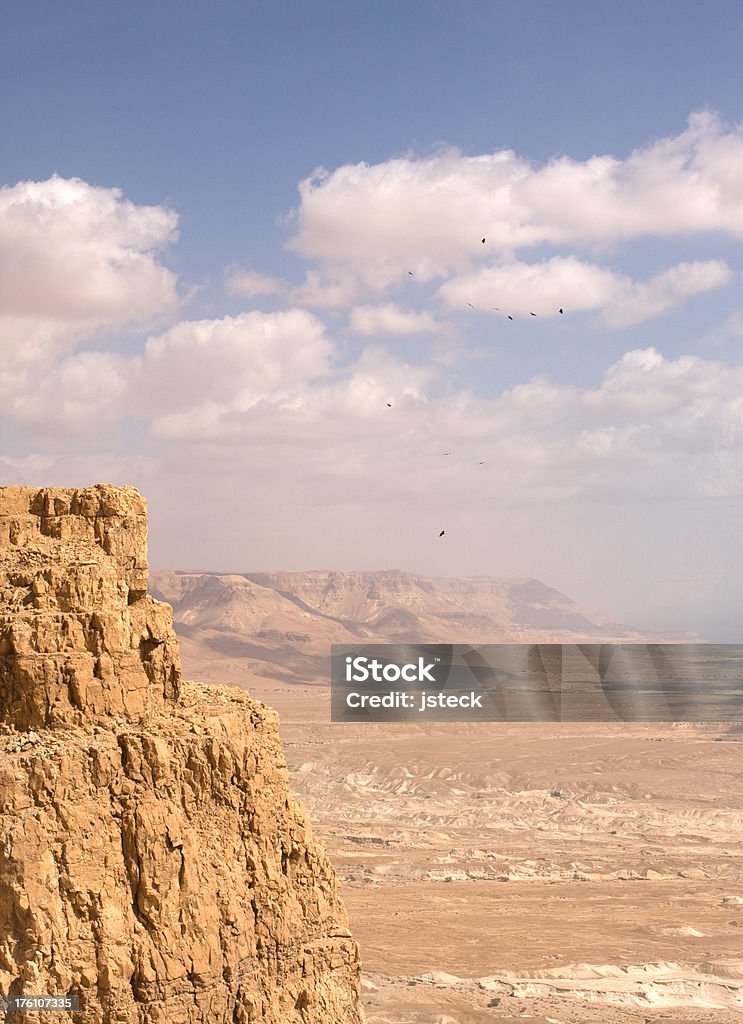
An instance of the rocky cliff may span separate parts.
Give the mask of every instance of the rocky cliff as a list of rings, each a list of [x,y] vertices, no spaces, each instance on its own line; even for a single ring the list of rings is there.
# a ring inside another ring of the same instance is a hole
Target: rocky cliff
[[[0,994],[73,993],[81,1000],[78,1014],[38,1014],[38,1020],[75,1022],[328,1024],[361,1022],[358,953],[336,892],[334,872],[297,803],[289,796],[275,713],[241,692],[182,682],[170,608],[147,595],[146,505],[134,489],[100,486],[83,490],[0,488]]]

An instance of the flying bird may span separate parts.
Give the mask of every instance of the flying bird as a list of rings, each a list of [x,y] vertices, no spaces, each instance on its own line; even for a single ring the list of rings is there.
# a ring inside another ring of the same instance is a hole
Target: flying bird
[[[514,317],[510,315],[509,314],[507,318],[512,321],[513,321]]]
[[[478,462],[477,465],[481,465],[485,464],[485,460]]]
[[[474,309],[474,305],[472,303],[468,302],[467,301],[467,306]]]
[[[533,312],[530,312],[530,315],[534,317],[537,317],[537,314]]]
[[[560,308],[559,311],[560,314],[563,314],[564,312],[563,308]]]
[[[413,276],[413,272],[409,271],[408,270],[408,275],[411,276]]]
[[[484,236],[481,240],[481,241],[483,245],[486,241],[486,239]]]
[[[442,453],[445,456],[451,455],[451,453],[450,451],[446,451]]]
[[[388,402],[387,405],[387,407],[391,408],[392,407],[392,403]]]
[[[439,534],[439,538],[443,537],[445,534],[445,530],[442,530]]]

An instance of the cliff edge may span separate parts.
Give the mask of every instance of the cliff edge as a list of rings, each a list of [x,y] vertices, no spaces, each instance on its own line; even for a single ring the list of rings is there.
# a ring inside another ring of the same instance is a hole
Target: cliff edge
[[[170,607],[147,596],[147,506],[136,490],[101,485],[83,490],[0,487],[0,994],[75,994],[81,1002],[78,1013],[24,1013],[23,1021],[155,1024],[355,1024],[364,1020],[359,997],[359,959],[336,888],[335,875],[298,802],[289,796],[275,713],[239,690],[207,687],[182,681]]]

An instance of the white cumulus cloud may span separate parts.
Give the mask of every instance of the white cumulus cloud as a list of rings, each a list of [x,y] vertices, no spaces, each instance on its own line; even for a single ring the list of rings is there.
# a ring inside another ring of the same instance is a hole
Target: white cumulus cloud
[[[87,323],[123,323],[146,319],[176,306],[175,276],[157,261],[156,252],[176,238],[177,215],[161,206],[138,206],[122,197],[120,189],[96,187],[78,179],[65,180],[56,176],[44,182],[25,181],[0,189],[0,304],[6,314]]]
[[[563,250],[555,257],[568,262],[552,266],[556,283],[581,265],[590,290],[599,293],[590,307],[573,298],[572,308],[603,308],[601,293],[625,293],[625,314],[607,309],[607,319],[616,327],[667,310],[687,295],[719,285],[727,279],[716,260],[676,269],[644,285],[612,279],[613,271],[584,263],[576,253],[644,238],[669,239],[714,232],[743,238],[743,126],[726,127],[712,112],[693,113],[685,130],[676,136],[658,140],[623,157],[600,155],[581,161],[561,156],[540,166],[508,150],[470,157],[450,148],[425,157],[403,156],[374,165],[363,163],[319,170],[301,183],[296,232],[288,247],[314,264],[315,281],[342,276],[346,301],[377,293],[411,278],[417,283],[476,275],[480,269],[502,274],[501,266],[523,267],[523,251],[546,245]],[[545,285],[545,309],[554,305],[555,294]]]
[[[176,238],[177,215],[163,206],[138,206],[123,197],[120,189],[96,187],[80,180],[55,177],[43,182],[23,181],[0,190],[0,352],[26,364],[69,349],[96,329],[151,321],[156,317],[177,311],[176,276],[159,262],[158,251]]]
[[[602,310],[603,322],[610,327],[623,327],[642,322],[651,317],[667,312],[680,305],[689,297],[719,288],[730,282],[733,276],[729,267],[721,259],[680,263],[644,282],[632,281],[625,277],[617,280],[617,287],[611,302],[607,303]]]
[[[305,310],[292,309],[268,314],[255,311],[215,320],[182,321],[162,334],[148,339],[139,364],[138,403],[144,415],[153,416],[153,430],[172,436],[182,433],[192,435],[200,423],[209,427],[262,402],[290,394],[330,372],[334,348],[322,322]]]
[[[515,261],[487,267],[454,277],[440,287],[438,294],[447,309],[463,309],[469,302],[480,312],[527,315],[533,312],[540,316],[556,316],[562,306],[572,311],[597,309],[612,301],[617,292],[619,276],[610,270],[568,256],[558,257],[532,264]]]
[[[570,311],[598,311],[605,326],[615,328],[630,326],[675,308],[691,296],[721,287],[732,279],[731,269],[720,259],[680,263],[643,282],[601,266],[581,260],[573,255],[530,263],[514,261],[485,267],[450,278],[437,291],[446,309],[453,310],[472,306],[480,312],[546,317],[558,316],[560,307]]]

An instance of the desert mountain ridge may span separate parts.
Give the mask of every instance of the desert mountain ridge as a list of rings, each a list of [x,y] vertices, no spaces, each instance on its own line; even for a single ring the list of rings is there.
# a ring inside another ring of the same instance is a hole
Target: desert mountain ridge
[[[245,627],[249,633],[254,625],[278,614],[296,618],[298,625],[306,614],[335,623],[362,639],[372,636],[398,641],[442,640],[441,632],[467,632],[469,636],[511,639],[512,634],[544,632],[629,640],[640,635],[640,631],[585,608],[557,590],[532,577],[500,578],[485,575],[465,577],[433,577],[395,569],[370,571],[307,570],[294,572],[270,571],[237,573],[179,570],[154,572],[151,577],[152,589],[174,606],[176,622],[193,626]],[[426,636],[433,626],[436,635]]]
[[[243,660],[248,671],[297,683],[326,678],[330,643],[488,643],[610,641],[626,643],[661,640],[587,610],[557,590],[533,578],[500,579],[486,576],[460,578],[432,577],[393,569],[349,572],[326,570],[231,573],[196,571],[155,571],[151,576],[151,593],[173,606],[175,627],[191,664],[202,664],[214,655]]]

